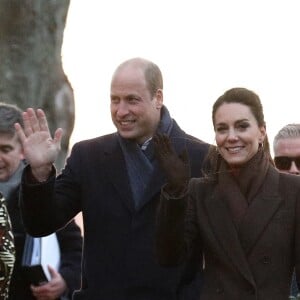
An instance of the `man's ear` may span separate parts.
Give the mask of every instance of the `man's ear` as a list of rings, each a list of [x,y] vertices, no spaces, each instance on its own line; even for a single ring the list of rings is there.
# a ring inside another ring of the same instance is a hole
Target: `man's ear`
[[[161,109],[161,108],[163,105],[163,91],[162,89],[158,89],[156,92],[156,97],[155,95],[156,103],[156,107],[157,109]]]

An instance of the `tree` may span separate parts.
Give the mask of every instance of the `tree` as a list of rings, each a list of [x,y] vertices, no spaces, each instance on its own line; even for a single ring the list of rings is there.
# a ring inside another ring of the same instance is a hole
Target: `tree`
[[[62,66],[61,51],[64,31],[70,0],[0,0],[0,101],[16,104],[23,109],[31,107],[44,109],[48,118],[50,129],[53,135],[55,129],[61,126],[64,130],[64,136],[62,142],[62,151],[56,163],[58,169],[62,167],[68,152],[69,140],[74,126],[75,110],[73,89],[65,74]]]

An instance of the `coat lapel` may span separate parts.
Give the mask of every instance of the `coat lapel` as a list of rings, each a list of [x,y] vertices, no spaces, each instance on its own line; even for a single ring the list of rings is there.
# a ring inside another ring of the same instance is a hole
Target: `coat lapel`
[[[116,143],[112,144],[114,145],[109,144],[113,147],[107,147],[104,151],[104,156],[106,168],[106,172],[109,179],[115,187],[116,191],[119,195],[122,200],[130,211],[134,212],[135,208],[131,189],[126,167],[126,163],[122,152],[116,138]]]
[[[270,167],[267,174],[264,185],[263,190],[253,199],[251,204],[248,209],[246,214],[240,225],[239,230],[240,241],[244,250],[246,254],[249,254],[251,250],[254,246],[261,233],[270,221],[270,220],[282,203],[282,199],[279,195],[278,191],[279,175],[277,171],[272,167]]]
[[[144,195],[144,196],[140,202],[139,204],[141,204],[135,209],[139,210],[151,200],[156,194],[160,193],[161,188],[164,183],[165,183],[165,179],[162,173],[157,165],[155,163],[154,167],[154,171],[150,181],[146,188]]]
[[[135,207],[133,196],[130,185],[125,159],[120,146],[116,138],[116,143],[110,144],[104,151],[104,157],[106,166],[106,172],[109,179],[115,187],[117,193],[119,193],[120,197],[124,202],[127,207],[133,212],[139,211],[143,208],[146,203],[152,199],[154,195],[159,193],[162,185],[165,183],[165,179],[157,164],[154,165],[154,172],[152,177],[145,191],[144,196],[138,207]]]
[[[248,281],[254,284],[254,280],[251,273],[250,269],[240,242],[238,236],[237,231],[232,220],[230,213],[227,207],[222,198],[217,186],[211,197],[207,197],[205,200],[205,203],[208,214],[209,219],[211,223],[211,227],[216,238],[219,242],[224,251],[227,255],[233,264]]]

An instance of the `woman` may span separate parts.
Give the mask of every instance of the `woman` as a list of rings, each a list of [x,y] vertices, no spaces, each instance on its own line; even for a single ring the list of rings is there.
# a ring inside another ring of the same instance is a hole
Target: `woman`
[[[217,148],[213,146],[209,156],[210,170],[203,178],[191,179],[187,189],[188,165],[184,156],[177,157],[165,136],[155,136],[156,154],[169,182],[162,190],[161,200],[158,215],[157,250],[160,263],[167,266],[179,264],[188,258],[196,246],[202,248],[204,272],[200,300],[230,300],[250,299],[267,300],[288,300],[291,277],[295,265],[299,277],[300,263],[300,178],[292,175],[280,173],[274,168],[270,154],[262,106],[259,97],[251,91],[244,88],[233,88],[224,93],[213,105],[212,117]]]
[[[0,192],[0,300],[8,299],[8,294],[9,286],[14,264],[15,260],[15,251],[12,231],[11,230],[11,225],[4,198]]]

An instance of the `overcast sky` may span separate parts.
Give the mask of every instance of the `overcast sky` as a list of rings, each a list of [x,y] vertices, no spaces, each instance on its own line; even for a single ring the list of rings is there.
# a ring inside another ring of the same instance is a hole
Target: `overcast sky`
[[[160,66],[164,77],[164,102],[173,116],[184,130],[208,142],[214,143],[214,135],[211,123],[211,110],[213,102],[226,90],[233,87],[241,86],[254,90],[260,97],[263,104],[269,137],[271,143],[276,132],[284,125],[291,122],[300,122],[300,115],[298,107],[300,98],[300,48],[299,37],[300,35],[299,0],[206,0],[126,0],[71,0],[63,46],[63,58],[65,71],[74,88],[76,105],[76,121],[71,143],[115,131],[110,118],[109,106],[110,82],[112,73],[118,64],[127,59],[138,56],[152,60]]]

